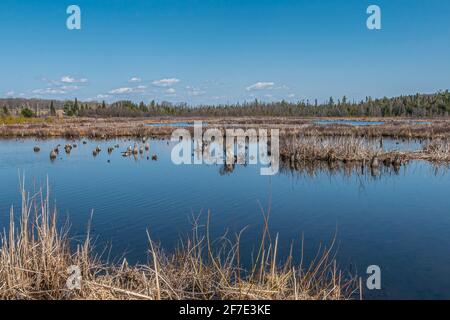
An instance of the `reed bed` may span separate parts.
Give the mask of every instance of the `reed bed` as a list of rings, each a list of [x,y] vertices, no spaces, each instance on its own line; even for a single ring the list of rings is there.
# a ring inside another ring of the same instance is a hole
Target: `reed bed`
[[[280,145],[280,157],[283,162],[292,164],[307,163],[325,161],[330,163],[337,162],[350,163],[355,162],[374,166],[374,158],[380,167],[381,164],[388,166],[400,166],[407,163],[410,160],[424,160],[432,162],[450,162],[450,142],[446,139],[431,140],[422,150],[417,150],[413,151],[409,150],[402,151],[398,150],[384,150],[382,146],[382,139],[377,146],[377,143],[364,138],[346,137],[336,137],[328,138],[316,136],[314,137],[306,136],[300,137],[292,136],[283,140]]]
[[[434,140],[430,142],[425,145],[422,152],[424,160],[428,160],[438,162],[446,162],[450,161],[450,141],[445,139],[441,139],[437,140]]]
[[[75,244],[70,240],[67,225],[58,228],[56,210],[50,210],[48,192],[44,197],[41,191],[31,196],[25,192],[22,181],[22,204],[20,217],[16,218],[11,208],[9,231],[5,230],[1,238],[0,257],[0,299],[202,299],[301,299],[305,300],[340,299],[351,299],[358,290],[356,278],[347,276],[337,268],[332,242],[329,247],[319,251],[314,260],[307,265],[303,262],[296,266],[293,265],[292,251],[288,258],[282,262],[278,253],[278,235],[273,239],[268,231],[269,214],[264,214],[265,225],[260,243],[252,266],[245,270],[241,265],[240,238],[242,233],[237,234],[234,241],[224,238],[212,242],[209,237],[209,220],[203,233],[196,219],[191,236],[184,240],[172,254],[166,252],[149,238],[149,262],[144,265],[129,265],[125,259],[119,264],[104,264],[99,257],[94,255],[91,238],[89,230],[84,242]],[[81,272],[81,288],[71,290],[67,285],[71,265],[78,267]]]

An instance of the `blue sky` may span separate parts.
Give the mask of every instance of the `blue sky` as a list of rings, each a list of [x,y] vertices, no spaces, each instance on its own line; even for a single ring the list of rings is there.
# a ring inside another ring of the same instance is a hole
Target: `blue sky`
[[[269,101],[284,99],[288,100],[317,99],[324,101],[330,96],[339,97],[345,95],[351,99],[360,99],[369,95],[377,97],[450,89],[450,1],[440,0],[179,0],[111,0],[107,1],[85,0],[62,1],[46,0],[37,1],[1,0],[0,5],[0,97],[35,97],[57,99],[106,100],[131,99],[137,101],[165,100],[173,102],[185,101],[191,104],[237,102],[256,98]],[[366,9],[371,4],[379,5],[382,11],[382,30],[376,31],[366,29]],[[82,30],[67,30],[66,25],[66,7],[76,3],[81,9]]]

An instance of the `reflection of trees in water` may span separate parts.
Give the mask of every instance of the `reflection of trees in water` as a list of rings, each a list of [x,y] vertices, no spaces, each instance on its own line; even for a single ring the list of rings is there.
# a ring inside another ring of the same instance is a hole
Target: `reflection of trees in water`
[[[360,162],[330,161],[314,161],[296,162],[292,163],[288,161],[280,161],[280,173],[282,174],[300,177],[315,177],[319,175],[325,174],[329,176],[335,176],[340,175],[347,178],[358,177],[362,177],[373,180],[391,176],[398,176],[401,172],[406,173],[410,166],[411,162],[406,162],[403,166],[388,164],[384,164],[377,167],[371,167],[369,163]],[[434,176],[443,176],[447,174],[450,168],[450,164],[446,163],[432,164],[422,161],[414,161],[415,163],[427,166],[429,173]],[[408,173],[414,174],[414,172],[412,171]]]
[[[235,166],[235,164],[224,164],[220,167],[219,172],[219,173],[221,176],[228,175],[234,172]]]
[[[368,163],[360,162],[327,161],[310,161],[290,163],[292,162],[281,161],[280,166],[280,172],[283,174],[290,175],[314,177],[320,174],[325,174],[332,176],[341,175],[345,177],[352,177],[356,175],[361,176],[365,176],[373,178],[377,178],[383,175],[398,175],[401,170],[401,166],[389,166],[371,167]]]

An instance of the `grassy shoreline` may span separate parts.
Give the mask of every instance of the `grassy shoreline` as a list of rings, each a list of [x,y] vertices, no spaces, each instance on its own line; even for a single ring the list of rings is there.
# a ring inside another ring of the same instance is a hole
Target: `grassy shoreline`
[[[146,125],[152,123],[167,123],[200,120],[209,125],[220,128],[225,128],[229,125],[237,125],[241,128],[279,128],[281,136],[298,135],[327,137],[338,136],[374,138],[379,137],[387,137],[413,139],[450,138],[450,120],[445,118],[424,120],[425,119],[387,118],[298,118],[276,117],[195,117],[156,117],[154,118],[51,118],[40,121],[35,120],[0,123],[0,137],[11,138],[19,137],[50,138],[54,137],[106,139],[120,137],[170,137],[175,127],[154,127]],[[386,122],[384,124],[375,126],[350,126],[339,124],[322,125],[314,124],[315,120],[336,120],[343,119]]]
[[[278,236],[271,238],[268,229],[268,216],[265,216],[265,226],[255,261],[251,267],[246,270],[240,266],[239,233],[234,241],[225,238],[218,242],[209,240],[209,221],[203,234],[198,224],[194,224],[192,236],[182,241],[174,253],[168,253],[149,238],[149,262],[144,265],[129,265],[125,259],[119,264],[104,264],[93,252],[91,237],[89,231],[84,242],[77,245],[75,250],[72,249],[67,227],[57,228],[56,210],[50,210],[48,196],[40,192],[31,196],[22,189],[22,205],[20,219],[15,218],[11,209],[9,230],[3,232],[1,237],[0,258],[0,299],[195,299],[208,300],[219,299],[274,299],[319,300],[330,299],[337,300],[354,298],[358,290],[356,278],[345,276],[343,272],[337,269],[332,242],[329,249],[322,249],[311,263],[294,266],[292,262],[292,253],[284,262],[277,256],[278,244]],[[76,266],[81,272],[81,288],[69,290],[67,283],[71,266]]]

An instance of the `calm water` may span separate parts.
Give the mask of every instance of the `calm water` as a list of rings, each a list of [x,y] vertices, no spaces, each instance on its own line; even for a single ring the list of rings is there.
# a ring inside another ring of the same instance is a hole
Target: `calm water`
[[[381,125],[385,124],[385,122],[379,121],[374,121],[352,120],[319,120],[314,122],[315,124],[322,125],[340,124],[340,125],[361,126],[374,126]],[[432,122],[424,121],[404,121],[405,124],[420,125],[430,125],[431,123]]]
[[[172,122],[168,123],[153,123],[147,124],[147,126],[154,127],[191,127],[195,124],[192,122]],[[208,123],[203,123],[204,126],[208,125],[206,124]]]
[[[378,125],[382,125],[386,122],[374,121],[369,121],[351,120],[319,120],[314,123],[316,124],[322,125],[339,124],[343,125],[360,126],[367,126]]]
[[[249,256],[257,241],[263,224],[260,206],[267,207],[271,198],[270,226],[272,234],[280,233],[281,255],[286,255],[292,239],[297,245],[297,260],[299,256],[301,234],[305,239],[305,255],[312,257],[321,243],[328,243],[337,231],[339,264],[343,268],[357,271],[362,277],[368,265],[380,265],[382,272],[382,290],[368,293],[368,298],[450,298],[450,174],[444,169],[436,170],[425,162],[412,162],[397,173],[383,173],[376,178],[356,173],[317,171],[313,176],[286,171],[272,177],[260,176],[258,166],[236,167],[233,173],[221,174],[221,166],[192,165],[176,166],[170,160],[171,145],[164,141],[150,141],[150,152],[137,158],[123,158],[119,152],[135,142],[122,140],[103,142],[89,141],[85,146],[79,141],[68,157],[62,148],[55,162],[49,161],[49,152],[55,145],[68,143],[63,140],[36,141],[32,140],[0,140],[0,229],[6,227],[10,205],[19,206],[19,170],[26,175],[28,190],[44,185],[47,178],[51,187],[51,197],[58,208],[60,217],[70,217],[73,236],[82,239],[91,211],[94,210],[93,230],[98,248],[111,247],[111,257],[116,258],[124,254],[132,262],[145,262],[147,249],[146,229],[169,250],[177,244],[180,234],[188,234],[191,228],[190,218],[202,212],[204,218],[209,209],[212,217],[212,236],[218,236],[229,230],[231,234],[249,225],[244,235],[242,249]],[[107,147],[119,143],[121,148],[108,155],[106,151]],[[95,159],[92,155],[92,151],[98,143],[103,150]],[[40,145],[40,153],[33,153],[33,145]],[[153,153],[159,157],[157,161],[150,160]]]

